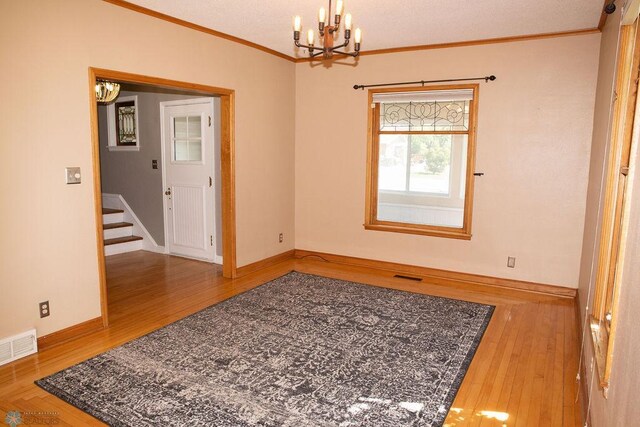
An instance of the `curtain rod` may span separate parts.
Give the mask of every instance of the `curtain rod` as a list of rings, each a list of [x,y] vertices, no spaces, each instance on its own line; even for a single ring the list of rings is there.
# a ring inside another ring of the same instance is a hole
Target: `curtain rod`
[[[453,79],[437,80],[425,81],[423,80],[419,81],[407,82],[389,83],[381,84],[359,85],[355,85],[352,87],[356,90],[361,89],[372,87],[391,86],[414,84],[420,84],[423,86],[428,83],[439,83],[450,82],[471,81],[484,80],[485,82],[497,80],[495,75],[491,75],[489,76],[474,78]]]

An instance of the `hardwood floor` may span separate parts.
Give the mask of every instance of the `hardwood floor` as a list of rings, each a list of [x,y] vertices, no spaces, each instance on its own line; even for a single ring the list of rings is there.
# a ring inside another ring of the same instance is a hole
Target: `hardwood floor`
[[[327,263],[313,259],[289,260],[237,279],[222,278],[221,267],[196,261],[139,251],[107,257],[107,266],[110,326],[106,329],[48,349],[0,368],[0,421],[4,421],[6,411],[53,412],[58,425],[102,425],[99,421],[35,386],[33,381],[98,354],[232,296],[250,289],[292,270],[391,288],[496,305],[496,310],[448,415],[444,426],[582,426],[580,402],[576,402],[578,386],[575,380],[578,362],[578,342],[574,302],[570,299],[488,287],[455,284],[439,285],[394,278],[394,272]]]

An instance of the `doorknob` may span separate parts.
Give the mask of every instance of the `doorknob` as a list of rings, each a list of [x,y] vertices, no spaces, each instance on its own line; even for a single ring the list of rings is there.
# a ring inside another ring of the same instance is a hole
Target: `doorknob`
[[[170,196],[171,194],[171,188],[169,187],[164,193],[165,195]]]

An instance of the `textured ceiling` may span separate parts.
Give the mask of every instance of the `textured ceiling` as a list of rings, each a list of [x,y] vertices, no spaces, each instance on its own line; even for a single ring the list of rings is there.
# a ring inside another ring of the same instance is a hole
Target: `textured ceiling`
[[[345,10],[353,15],[354,28],[361,27],[363,36],[362,50],[371,50],[430,44],[435,44],[585,29],[597,27],[604,0],[359,0],[345,0]],[[303,56],[303,52],[295,52],[292,40],[292,16],[301,15],[303,24],[303,42],[307,28],[317,29],[317,12],[319,8],[328,6],[328,0],[127,0],[131,3],[177,18],[256,43],[291,56]]]

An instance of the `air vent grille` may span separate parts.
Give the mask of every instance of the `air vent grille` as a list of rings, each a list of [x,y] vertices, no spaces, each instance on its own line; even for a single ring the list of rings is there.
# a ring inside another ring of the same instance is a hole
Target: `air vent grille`
[[[7,342],[0,344],[0,365],[4,363],[10,361],[8,360],[12,358],[11,343],[10,342]]]
[[[399,278],[408,280],[417,281],[422,281],[422,278],[418,277],[403,275],[401,275],[397,274],[393,276],[396,278]]]
[[[29,335],[24,337],[13,340],[13,351],[14,357],[18,357],[23,355],[30,354],[34,352],[35,340],[35,336]]]
[[[36,330],[33,329],[26,332],[0,340],[0,365],[2,365],[13,361],[17,359],[37,352]]]

